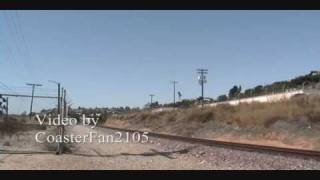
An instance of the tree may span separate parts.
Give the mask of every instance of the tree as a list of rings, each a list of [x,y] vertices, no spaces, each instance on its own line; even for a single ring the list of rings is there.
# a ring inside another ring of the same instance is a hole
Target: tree
[[[254,92],[252,92],[256,95],[261,95],[263,92],[263,86],[261,85],[259,85],[254,88]]]
[[[194,103],[194,100],[184,99],[183,100],[176,103],[176,107],[185,108],[191,107]]]
[[[234,85],[229,91],[229,98],[231,99],[238,96],[241,92],[241,88],[242,90],[241,86],[238,86]]]
[[[157,107],[159,107],[159,105],[158,101],[154,102],[150,105],[150,106],[154,108]]]
[[[126,112],[130,112],[130,107],[128,106],[126,106],[125,109]]]
[[[217,97],[217,101],[220,102],[228,100],[228,99],[227,95],[221,95]]]
[[[200,101],[202,100],[202,96],[200,96],[195,100]]]
[[[254,92],[254,90],[252,89],[246,89],[244,92],[244,96],[247,97],[252,97]]]

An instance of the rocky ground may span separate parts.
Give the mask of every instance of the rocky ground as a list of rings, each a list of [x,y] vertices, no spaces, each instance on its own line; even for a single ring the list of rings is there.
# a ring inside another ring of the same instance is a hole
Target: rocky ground
[[[67,154],[60,155],[48,154],[0,154],[0,169],[94,169],[186,169],[315,169],[320,170],[320,158],[317,159],[291,155],[277,153],[255,152],[194,144],[184,143],[176,141],[154,138],[150,137],[147,143],[128,141],[108,143],[87,143],[73,144],[69,146],[70,150]],[[82,126],[75,126],[67,128],[67,134],[77,134],[81,135],[86,134],[90,131],[103,135],[115,135],[115,131],[107,129],[97,128],[92,130],[88,127]],[[33,150],[43,150],[43,146],[39,146]],[[30,145],[34,141],[32,136],[29,136]],[[4,146],[1,143],[1,150]],[[27,142],[27,137],[23,140]],[[21,144],[20,149],[23,148]]]
[[[152,124],[151,123],[147,124],[133,119],[129,120],[125,119],[110,119],[104,124],[105,126],[136,130],[143,130],[151,132],[176,135],[187,137],[191,137],[208,139],[240,143],[264,145],[299,149],[314,150],[320,151],[320,124],[319,122],[311,124],[295,121],[278,121],[274,123],[267,128],[261,128],[257,127],[251,128],[240,128],[234,125],[222,124],[217,121],[211,121],[203,122],[197,121],[185,122],[184,120],[172,122],[163,120],[163,123],[159,118],[159,122]]]

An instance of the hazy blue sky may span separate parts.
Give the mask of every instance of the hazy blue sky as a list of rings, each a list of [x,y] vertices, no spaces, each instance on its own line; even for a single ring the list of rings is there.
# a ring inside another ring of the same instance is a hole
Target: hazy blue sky
[[[196,68],[209,68],[208,82],[205,86],[205,97],[215,97],[226,92],[235,84],[242,85],[243,89],[280,80],[286,80],[309,72],[320,67],[320,11],[315,11],[0,11],[0,81],[18,91],[28,82],[43,83],[45,88],[54,89],[55,85],[48,83],[49,79],[59,81],[68,89],[69,95],[75,106],[141,106],[148,102],[150,93],[157,95],[154,99],[162,103],[172,101],[172,87],[169,80],[178,80],[177,90],[182,92],[183,98],[193,98],[200,95],[200,87],[197,82]],[[2,88],[0,92],[6,90]]]

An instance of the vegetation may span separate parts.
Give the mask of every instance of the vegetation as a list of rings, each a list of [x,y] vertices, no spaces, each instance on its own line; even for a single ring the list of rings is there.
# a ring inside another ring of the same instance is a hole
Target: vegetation
[[[320,73],[316,71],[311,71],[309,74],[302,76],[297,77],[288,81],[283,81],[275,82],[269,85],[261,86],[263,85],[258,85],[253,88],[250,88],[243,91],[241,85],[234,85],[229,91],[228,95],[224,94],[219,96],[215,99],[209,98],[204,98],[205,103],[219,102],[233,99],[250,97],[257,96],[274,92],[283,92],[285,89],[300,88],[303,86],[310,86],[314,85],[320,81]],[[149,103],[145,105],[143,109],[137,108],[132,108],[127,106],[125,107],[121,107],[89,108],[79,107],[75,109],[70,109],[69,112],[70,116],[76,117],[80,114],[95,115],[99,114],[101,116],[105,117],[109,117],[113,115],[126,114],[137,112],[139,112],[150,109],[165,107],[189,108],[200,103],[203,98],[199,97],[194,99],[184,99],[175,103],[175,105],[172,103],[160,104],[157,100],[151,104]],[[52,113],[57,111],[54,107],[54,109],[44,110],[42,111],[43,113],[48,112]],[[177,96],[181,97],[181,93],[179,91]]]
[[[241,92],[242,89],[241,86],[236,86],[236,85],[232,87],[229,91],[229,99],[232,99],[238,97]]]
[[[293,122],[302,120],[310,124],[320,122],[320,96],[300,96],[287,101],[268,103],[263,103],[241,104],[237,106],[233,106],[224,104],[218,105],[216,107],[196,108],[180,109],[175,111],[163,112],[143,112],[131,114],[127,116],[125,114],[119,118],[135,125],[140,124],[144,125],[149,124],[152,126],[163,123],[167,126],[174,122],[180,121],[184,124],[188,124],[192,122],[200,124],[205,122],[214,121],[215,123],[219,123],[231,125],[235,125],[241,128],[250,128],[254,127],[267,128],[277,121],[289,121]],[[158,127],[153,127],[157,129]]]
[[[258,96],[266,94],[281,92],[283,92],[287,89],[297,89],[310,86],[315,86],[315,84],[320,82],[320,72],[316,71],[311,71],[310,73],[302,76],[299,76],[290,80],[286,81],[281,81],[275,82],[271,84],[263,86],[264,85],[258,85],[252,88],[246,89],[243,92],[241,85],[234,85],[229,91],[228,95],[224,94],[218,96],[215,100],[210,98],[206,98],[206,102],[208,103],[213,102],[219,102],[240,98],[244,98]],[[185,99],[181,101],[176,103],[176,107],[191,107],[191,106],[196,104],[201,101],[201,97],[196,98],[198,99]],[[152,107],[173,107],[173,103],[170,103],[166,104],[158,104]]]
[[[318,71],[311,71],[310,73],[302,76],[299,76],[293,79],[286,81],[281,81],[275,82],[271,84],[263,86],[262,85],[258,85],[253,88],[250,88],[243,91],[245,92],[241,92],[242,90],[241,86],[234,85],[229,91],[228,97],[227,95],[222,95],[218,96],[217,100],[218,102],[235,99],[235,98],[239,98],[252,97],[267,94],[280,92],[284,92],[287,89],[297,89],[309,86],[315,86],[315,84],[320,82],[320,72]]]
[[[9,135],[10,137],[13,135],[17,135],[17,134],[25,131],[34,130],[45,130],[46,128],[45,126],[41,126],[37,124],[36,125],[32,124],[29,124],[25,123],[24,119],[19,119],[8,116],[10,117],[8,119],[4,119],[0,121],[0,137],[5,135]]]

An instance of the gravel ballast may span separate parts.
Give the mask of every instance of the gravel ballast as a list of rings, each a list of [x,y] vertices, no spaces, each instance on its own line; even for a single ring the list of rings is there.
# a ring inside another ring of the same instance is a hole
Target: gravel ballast
[[[223,147],[207,146],[157,138],[149,137],[149,143],[143,143],[132,142],[124,143],[91,143],[73,144],[70,149],[72,154],[55,155],[47,154],[24,154],[5,156],[6,158],[0,161],[0,169],[138,169],[200,169],[219,170],[223,169],[248,170],[257,170],[308,169],[320,170],[320,158],[307,157],[289,154],[265,152],[260,152],[232,149]],[[113,134],[115,131],[108,129],[98,128],[92,129],[82,126],[67,127],[67,133],[80,134],[86,134],[90,131],[94,131],[100,134]]]

